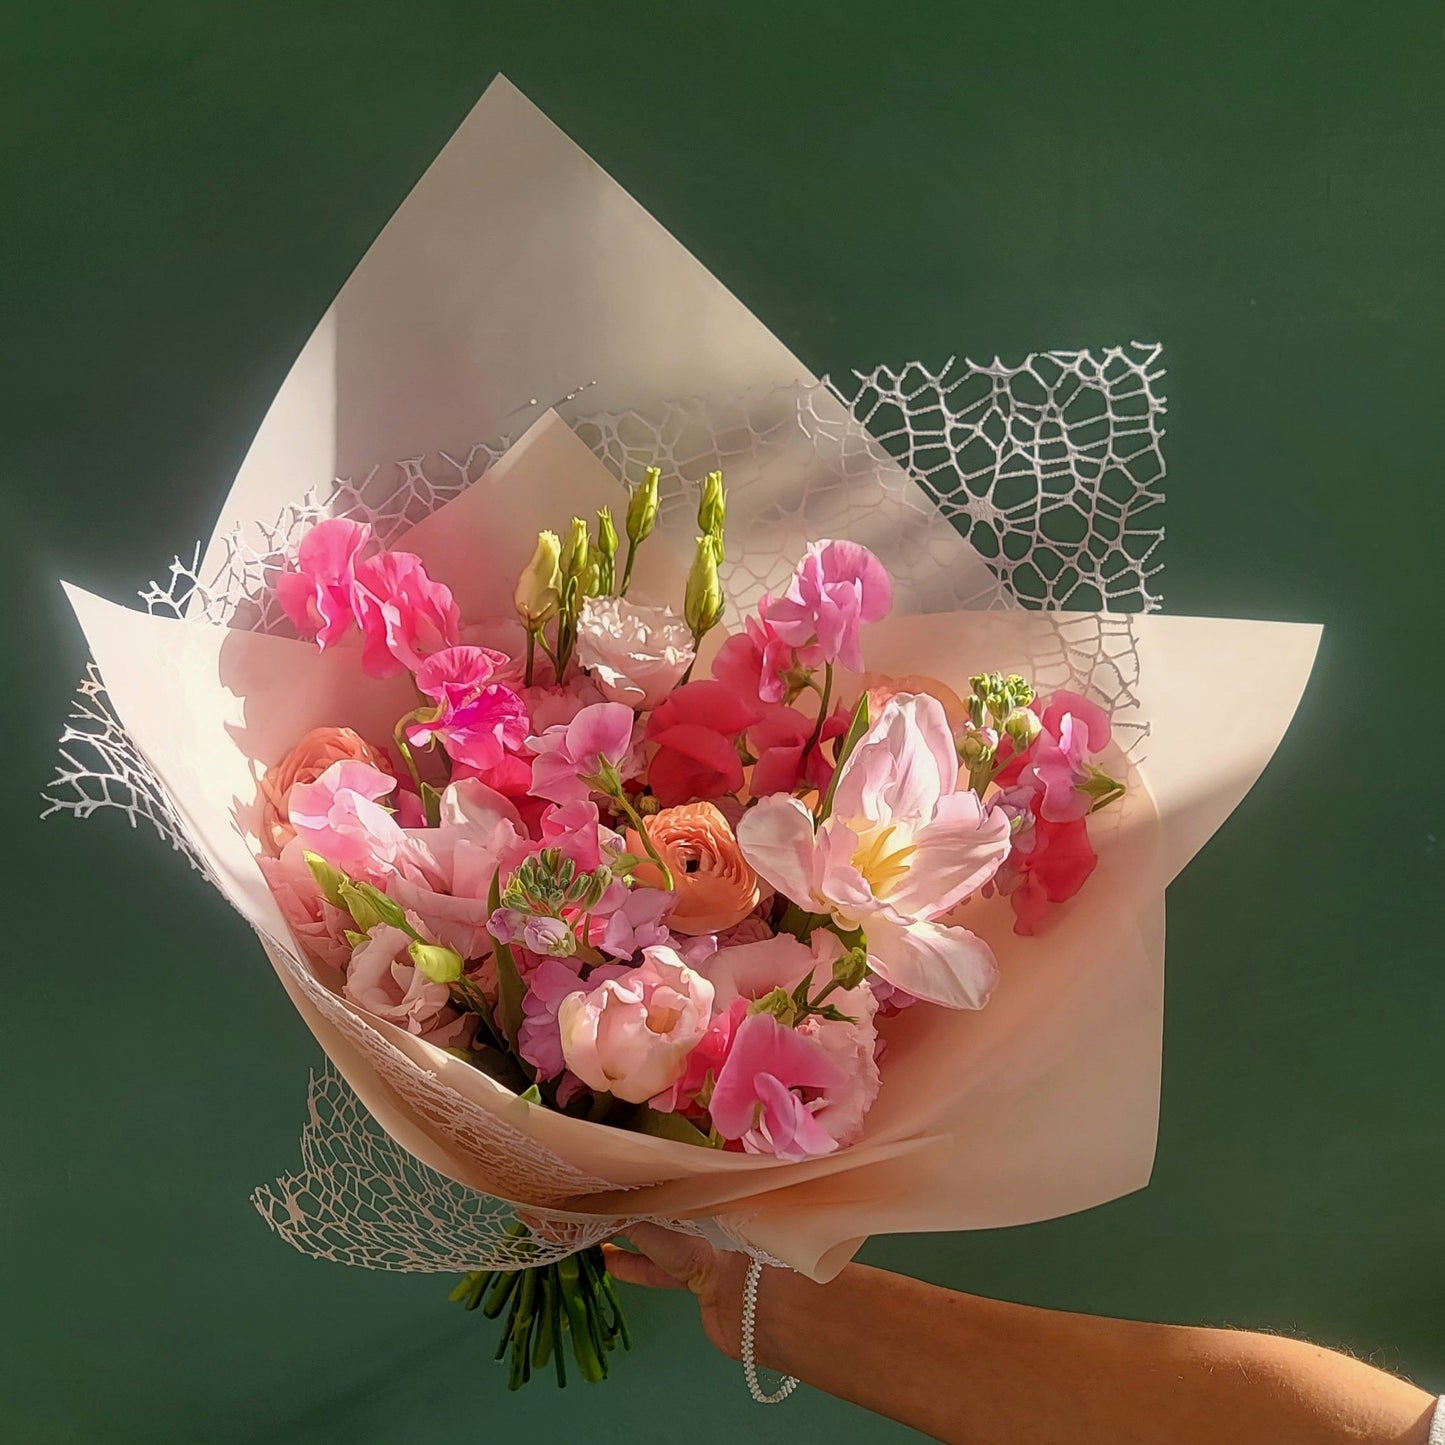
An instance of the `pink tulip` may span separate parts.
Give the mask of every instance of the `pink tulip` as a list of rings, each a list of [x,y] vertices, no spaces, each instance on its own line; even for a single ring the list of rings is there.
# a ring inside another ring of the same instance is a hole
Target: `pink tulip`
[[[859,636],[861,625],[885,617],[892,608],[891,582],[884,567],[868,549],[848,541],[825,540],[809,545],[784,594],[771,603],[766,618],[777,638],[799,650],[805,662],[839,662],[855,673],[864,669]]]
[[[298,547],[297,570],[280,574],[275,583],[276,598],[303,637],[315,637],[322,651],[339,641],[354,621],[353,599],[358,555],[370,540],[370,527],[336,517],[318,523],[309,530]]]

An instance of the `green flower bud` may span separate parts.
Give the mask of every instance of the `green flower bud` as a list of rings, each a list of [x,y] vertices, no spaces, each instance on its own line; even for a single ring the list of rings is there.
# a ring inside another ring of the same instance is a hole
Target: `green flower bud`
[[[1003,725],[1003,731],[1014,743],[1016,751],[1021,753],[1027,750],[1037,737],[1041,729],[1041,724],[1037,716],[1025,706],[1017,706],[1006,718]]]
[[[699,639],[720,620],[723,608],[723,593],[718,573],[718,543],[711,535],[698,538],[694,560],[687,579],[684,604],[684,618],[695,638]]]
[[[592,595],[609,595],[613,592],[616,578],[615,563],[619,540],[609,508],[604,507],[599,510],[595,555],[595,561],[597,569],[596,585],[592,590]]]
[[[416,968],[433,983],[449,984],[461,978],[465,964],[459,953],[444,945],[434,945],[414,940],[408,947],[408,953]]]
[[[626,520],[626,534],[634,546],[644,540],[654,528],[658,510],[658,497],[660,478],[660,469],[653,467],[647,469],[643,482],[634,489],[629,503]]]
[[[771,1013],[784,1027],[791,1027],[796,1021],[799,1011],[798,1005],[785,988],[777,987],[767,994],[750,1003],[747,1012],[749,1016],[762,1013]]]
[[[1026,708],[1032,703],[1035,697],[1035,692],[1029,683],[1021,676],[1017,674],[1010,674],[1005,680],[1005,686],[1011,697],[1016,708]]]
[[[346,879],[339,884],[337,889],[343,905],[349,911],[359,931],[366,933],[381,924],[413,932],[405,917],[403,909],[380,890],[368,883],[356,883]]]
[[[536,631],[557,612],[560,605],[560,540],[555,532],[543,531],[538,534],[537,544],[532,558],[519,579],[514,599],[515,609],[528,631]]]
[[[661,805],[658,799],[651,793],[647,793],[640,796],[636,801],[635,806],[640,815],[645,816],[655,815],[661,811]]]
[[[564,579],[580,579],[585,576],[590,552],[588,526],[581,518],[573,517],[569,535],[561,553],[560,572]]]
[[[985,710],[982,697],[976,693],[970,695],[967,703],[970,720],[973,726],[980,727],[984,724]]]
[[[997,736],[992,729],[970,726],[964,732],[958,743],[959,758],[970,771],[984,766],[992,761],[997,747]]]
[[[349,882],[345,874],[331,866],[321,855],[306,850],[303,854],[304,859],[319,890],[327,902],[338,908],[346,909],[341,890],[342,885]]]
[[[697,517],[699,529],[706,535],[721,537],[723,532],[726,507],[726,499],[722,473],[718,471],[712,471],[706,475],[701,492]]]
[[[832,977],[841,989],[851,989],[860,985],[869,972],[866,949],[860,946],[854,946],[834,963]]]

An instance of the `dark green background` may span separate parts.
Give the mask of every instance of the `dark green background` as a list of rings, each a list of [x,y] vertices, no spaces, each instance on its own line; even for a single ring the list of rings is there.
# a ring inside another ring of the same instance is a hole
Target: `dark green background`
[[[817,369],[1160,339],[1169,369],[1166,605],[1181,612],[1324,620],[1329,630],[1303,709],[1266,778],[1172,891],[1163,1117],[1151,1189],[1081,1217],[1000,1234],[874,1241],[865,1258],[958,1287],[1070,1309],[1303,1331],[1445,1388],[1445,1085],[1442,1064],[1440,604],[1445,16],[1436,5],[1082,5],[678,3],[134,3],[8,3],[0,46],[4,620],[5,974],[0,1022],[0,1438],[19,1442],[368,1441],[561,1436],[590,1441],[901,1440],[907,1433],[807,1392],[777,1411],[751,1406],[737,1370],[708,1353],[685,1298],[637,1299],[638,1348],[603,1389],[506,1395],[476,1324],[443,1303],[440,1281],[344,1271],[289,1252],[248,1206],[252,1185],[292,1166],[313,1045],[240,922],[183,863],[119,820],[33,822],[83,648],[54,582],[61,575],[120,600],[203,534],[283,372],[354,262],[494,73],[502,68]]]

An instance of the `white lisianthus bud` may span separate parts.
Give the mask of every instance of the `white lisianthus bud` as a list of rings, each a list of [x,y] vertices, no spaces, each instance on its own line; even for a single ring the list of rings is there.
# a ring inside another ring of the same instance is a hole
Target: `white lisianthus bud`
[[[535,631],[547,622],[557,611],[560,604],[560,539],[555,532],[543,531],[538,534],[537,545],[532,558],[519,579],[514,600],[517,612],[527,630]]]

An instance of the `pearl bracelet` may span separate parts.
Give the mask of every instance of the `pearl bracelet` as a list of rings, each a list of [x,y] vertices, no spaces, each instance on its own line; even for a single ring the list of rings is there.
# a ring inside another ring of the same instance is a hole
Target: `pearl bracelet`
[[[755,1334],[758,1290],[763,1267],[761,1260],[754,1258],[750,1264],[745,1283],[743,1299],[741,1352],[745,1378],[751,1398],[759,1404],[776,1404],[786,1400],[799,1383],[797,1378],[785,1374],[779,1387],[773,1393],[765,1393],[759,1381],[755,1349]]]

